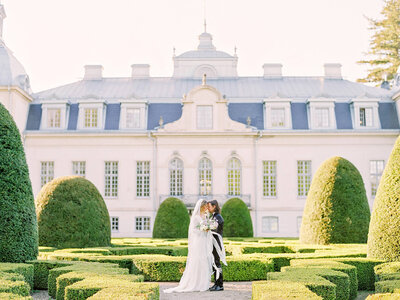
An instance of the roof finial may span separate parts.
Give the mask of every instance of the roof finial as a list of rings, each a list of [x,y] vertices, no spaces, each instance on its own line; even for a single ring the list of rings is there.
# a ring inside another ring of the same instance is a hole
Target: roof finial
[[[236,57],[237,53],[237,47],[235,44],[234,49],[234,54]]]
[[[206,17],[206,0],[204,0],[203,4],[204,2],[204,32],[207,32],[207,28]]]
[[[203,75],[202,81],[202,85],[205,86],[206,84],[206,78],[207,76],[205,72]]]
[[[173,55],[175,58],[176,54],[176,49],[177,48],[173,47]]]

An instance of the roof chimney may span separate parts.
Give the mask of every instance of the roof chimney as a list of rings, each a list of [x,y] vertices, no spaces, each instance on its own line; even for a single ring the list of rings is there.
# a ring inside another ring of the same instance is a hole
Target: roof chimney
[[[276,63],[269,63],[263,65],[264,73],[264,78],[281,78],[282,76],[282,64]]]
[[[99,65],[85,65],[84,67],[85,69],[84,80],[101,80],[102,78],[103,66]]]
[[[134,78],[148,78],[150,75],[150,65],[148,64],[133,64],[132,66],[131,64],[132,72],[131,77]]]
[[[326,78],[335,79],[342,79],[341,69],[342,65],[338,63],[326,63],[325,65],[324,63],[325,76]]]

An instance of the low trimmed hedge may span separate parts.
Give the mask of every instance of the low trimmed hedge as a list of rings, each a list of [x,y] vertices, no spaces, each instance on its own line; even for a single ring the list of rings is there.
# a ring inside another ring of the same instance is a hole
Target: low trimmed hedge
[[[16,263],[0,263],[0,292],[1,296],[0,299],[30,299],[30,292],[33,287],[33,266],[28,264]]]
[[[30,296],[21,296],[16,294],[10,293],[4,293],[0,292],[0,300],[30,300],[34,299]]]
[[[377,281],[375,284],[375,291],[379,293],[400,293],[400,280],[384,280],[382,281]]]
[[[271,281],[257,281],[252,283],[252,300],[268,300],[287,299],[310,300],[322,300],[323,298],[314,293],[309,289],[304,286],[303,284],[295,282]]]
[[[374,294],[370,295],[365,299],[367,300],[400,300],[400,294],[384,293],[377,293],[379,294]]]
[[[29,284],[31,290],[34,286],[34,267],[28,264],[16,263],[0,263],[0,272],[9,273],[14,273],[19,274],[23,276],[25,282]]]
[[[102,300],[106,299],[119,300],[159,300],[159,288],[158,284],[147,283],[141,284],[136,283],[133,287],[126,287],[122,290],[117,287],[107,288],[100,291],[87,299],[94,300]]]

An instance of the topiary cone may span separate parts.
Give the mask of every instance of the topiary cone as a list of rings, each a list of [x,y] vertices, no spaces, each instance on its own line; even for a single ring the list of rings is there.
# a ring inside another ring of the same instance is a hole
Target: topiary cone
[[[4,106],[0,102],[0,262],[23,262],[29,260],[36,259],[38,252],[38,241],[37,224],[34,201],[29,173],[24,151],[19,131],[12,117]]]
[[[299,240],[303,243],[313,244],[348,243],[365,243],[367,240],[368,229],[370,218],[370,211],[363,181],[361,175],[355,166],[349,161],[341,157],[332,157],[321,164],[314,176],[307,198],[303,214]]]
[[[181,200],[171,197],[164,200],[161,204],[157,212],[156,218],[154,223],[153,232],[153,238],[187,238],[190,219],[187,208]]]
[[[382,175],[375,199],[369,228],[369,232],[367,250],[368,257],[392,261],[400,261],[400,136],[396,141],[386,166]]]
[[[247,206],[241,199],[237,198],[232,198],[226,202],[223,206],[221,210],[221,214],[224,219],[224,236],[229,237],[253,237],[253,227],[251,218],[249,210]]]
[[[36,199],[36,206],[39,229],[39,242],[40,246],[48,246],[60,248],[77,248],[92,247],[109,246],[111,239],[110,217],[105,203],[101,195],[93,183],[88,180],[78,176],[66,176],[57,178],[43,186]]]

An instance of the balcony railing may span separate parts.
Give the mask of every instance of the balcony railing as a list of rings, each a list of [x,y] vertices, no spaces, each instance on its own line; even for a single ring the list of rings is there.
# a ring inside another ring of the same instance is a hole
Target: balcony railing
[[[225,202],[232,198],[240,198],[251,210],[251,196],[250,194],[246,194],[235,196],[223,194],[206,195],[190,194],[187,194],[179,196],[167,195],[159,195],[159,204],[160,204],[166,199],[170,197],[172,197],[180,199],[186,205],[188,209],[193,209],[196,203],[199,199],[212,200],[217,200],[221,208],[223,206]]]

